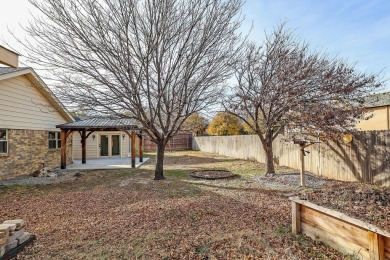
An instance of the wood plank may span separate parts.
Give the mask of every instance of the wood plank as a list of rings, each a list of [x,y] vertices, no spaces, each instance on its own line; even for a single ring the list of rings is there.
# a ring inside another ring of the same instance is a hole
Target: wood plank
[[[341,237],[327,233],[319,227],[314,227],[309,224],[301,223],[301,229],[303,233],[315,240],[319,240],[329,245],[339,251],[344,253],[361,255],[365,259],[369,259],[369,253],[367,248],[364,248]]]
[[[365,222],[348,216],[340,212],[320,206],[310,202],[303,200],[298,199],[300,198],[294,197],[290,197],[290,201],[291,200],[300,204],[306,206],[315,210],[326,214],[333,217],[347,222],[357,226],[368,230],[379,234],[386,237],[390,238],[390,232],[387,231],[375,226]]]
[[[384,249],[385,253],[384,251],[385,257],[386,259],[390,259],[390,238],[388,238],[384,237]]]
[[[384,243],[383,236],[379,235],[376,233],[369,231],[369,238],[370,242],[369,249],[370,259],[373,260],[383,260],[385,259],[384,252]]]
[[[301,206],[300,204],[292,201],[292,233],[296,235],[297,234],[301,233],[301,225],[300,227],[301,221],[301,214],[300,210]]]
[[[316,211],[305,206],[301,206],[301,216],[302,222],[309,224],[313,226],[320,226],[324,230],[332,234],[345,238],[345,239],[363,247],[368,248],[369,244],[368,235],[368,231],[360,227],[350,224],[346,222],[327,215],[323,213]]]

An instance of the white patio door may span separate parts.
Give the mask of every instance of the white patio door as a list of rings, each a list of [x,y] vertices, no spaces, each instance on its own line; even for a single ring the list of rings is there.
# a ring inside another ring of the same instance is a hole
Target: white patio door
[[[99,157],[120,157],[121,153],[120,135],[118,134],[101,134],[99,140]]]

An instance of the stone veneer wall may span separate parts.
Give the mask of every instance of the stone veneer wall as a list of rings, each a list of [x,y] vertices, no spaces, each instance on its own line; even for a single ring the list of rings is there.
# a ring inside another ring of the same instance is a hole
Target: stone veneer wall
[[[54,168],[60,166],[61,154],[60,156],[61,149],[48,149],[48,131],[32,130],[22,130],[8,129],[8,154],[0,155],[0,179],[6,179],[22,175],[27,175],[44,167]],[[72,163],[72,148],[71,137],[69,137],[67,143],[67,163]]]

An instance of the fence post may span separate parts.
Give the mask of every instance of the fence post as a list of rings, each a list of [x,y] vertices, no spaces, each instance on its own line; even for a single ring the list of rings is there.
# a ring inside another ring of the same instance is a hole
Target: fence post
[[[300,233],[301,233],[301,206],[300,204],[293,201],[292,202],[292,233],[296,235]]]

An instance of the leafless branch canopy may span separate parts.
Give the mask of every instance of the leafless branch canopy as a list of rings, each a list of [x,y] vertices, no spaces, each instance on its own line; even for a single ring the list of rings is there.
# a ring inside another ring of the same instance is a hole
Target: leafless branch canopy
[[[235,33],[241,22],[239,15],[242,0],[224,0],[129,0],[125,1],[115,0],[46,0],[42,1],[28,0],[36,7],[40,9],[43,15],[34,19],[26,30],[37,43],[26,43],[29,61],[51,70],[52,77],[58,82],[56,90],[66,104],[81,107],[89,113],[133,118],[142,124],[151,138],[156,142],[167,141],[177,132],[184,121],[192,114],[206,108],[220,97],[222,84],[231,74],[231,66],[236,60],[240,37]]]
[[[246,122],[264,140],[265,136],[275,138],[278,133],[277,129],[285,126],[289,129],[308,132],[319,132],[330,134],[352,131],[355,127],[357,120],[363,118],[364,97],[382,85],[377,75],[367,75],[359,72],[345,60],[330,58],[326,55],[310,50],[309,45],[296,38],[291,30],[286,29],[284,24],[280,24],[270,35],[266,35],[266,39],[263,45],[248,44],[244,52],[245,58],[235,66],[237,84],[234,90],[234,95],[229,98],[225,104],[226,108]]]

